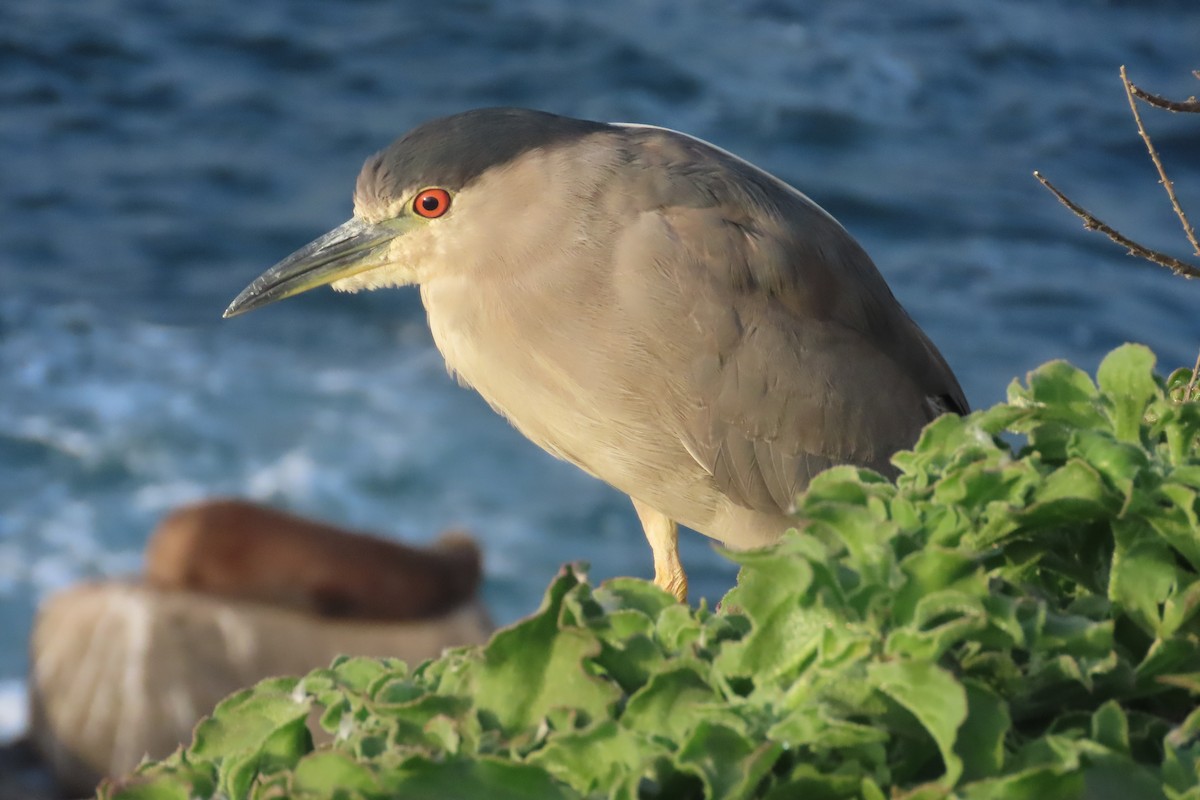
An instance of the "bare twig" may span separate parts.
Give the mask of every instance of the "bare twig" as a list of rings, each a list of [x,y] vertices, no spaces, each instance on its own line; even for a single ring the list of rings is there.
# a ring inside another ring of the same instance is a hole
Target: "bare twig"
[[[1145,144],[1173,208],[1196,255],[1200,257],[1200,241],[1181,206],[1156,149],[1144,126],[1136,105],[1135,97],[1152,106],[1175,112],[1200,113],[1200,100],[1193,96],[1184,101],[1175,101],[1147,92],[1134,84],[1128,79],[1125,67],[1121,65],[1120,74],[1138,131]],[[1145,247],[1120,233],[1071,200],[1035,170],[1034,177],[1072,212],[1082,219],[1085,228],[1103,233],[1115,242],[1127,248],[1129,253],[1172,270],[1176,274],[1189,278],[1200,277],[1200,269],[1171,256]],[[1183,401],[1188,401],[1195,397],[1200,386],[1200,356],[1198,356],[1189,381],[1183,392]],[[1191,73],[1200,80],[1200,69]]]
[[[1200,113],[1200,101],[1194,95],[1183,101],[1176,101],[1148,92],[1133,84],[1127,82],[1127,88],[1140,99],[1152,106],[1173,112],[1194,113]],[[1200,71],[1192,72],[1196,77],[1200,79]],[[1122,67],[1122,76],[1124,79],[1124,67]]]
[[[1136,105],[1135,98],[1135,88],[1128,78],[1123,64],[1120,68],[1120,75],[1127,94],[1127,98],[1139,133],[1147,147],[1150,157],[1156,168],[1160,177],[1160,182],[1163,186],[1170,200],[1173,209],[1180,221],[1186,236],[1196,255],[1200,255],[1200,241],[1181,206],[1175,193],[1173,184],[1169,179],[1156,149],[1144,126]]]
[[[1169,255],[1145,247],[1123,235],[1068,198],[1056,187],[1037,171],[1033,171],[1034,177],[1056,196],[1061,203],[1082,219],[1085,228],[1103,233],[1115,242],[1127,248],[1131,254],[1172,270],[1175,274],[1190,278],[1200,278],[1200,269]]]
[[[1200,355],[1198,355],[1196,363],[1193,368],[1192,372],[1192,376],[1183,393],[1183,400],[1186,402],[1192,400],[1195,396],[1198,383],[1200,383]]]

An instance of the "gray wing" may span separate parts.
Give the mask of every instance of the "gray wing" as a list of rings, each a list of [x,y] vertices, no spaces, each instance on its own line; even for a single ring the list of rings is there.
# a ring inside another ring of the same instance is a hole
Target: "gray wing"
[[[754,168],[717,150],[699,170],[695,151],[688,160],[688,174],[675,176],[674,203],[665,202],[656,210],[662,242],[653,248],[656,273],[665,278],[657,303],[683,325],[687,342],[673,354],[687,375],[687,400],[680,424],[684,447],[732,501],[770,514],[788,509],[815,473],[834,464],[851,463],[889,472],[891,454],[914,443],[922,427],[944,410],[967,411],[965,396],[941,355],[899,305],[867,255],[840,225],[804,196]],[[655,144],[668,160],[673,142]],[[683,142],[690,151],[703,143]]]

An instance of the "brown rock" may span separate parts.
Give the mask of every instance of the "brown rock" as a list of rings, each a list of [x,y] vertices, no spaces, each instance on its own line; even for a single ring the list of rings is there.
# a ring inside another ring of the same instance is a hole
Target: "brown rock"
[[[177,589],[166,590],[131,582],[111,581],[77,586],[53,596],[39,611],[32,638],[29,689],[32,707],[30,737],[65,792],[91,793],[100,777],[125,775],[145,756],[161,758],[189,740],[195,723],[229,693],[272,675],[297,675],[327,665],[338,654],[399,657],[414,664],[440,654],[445,647],[484,642],[493,628],[479,601],[471,601],[444,615],[416,621],[390,622],[323,617],[254,600],[237,600]]]
[[[184,507],[165,517],[147,544],[145,581],[108,581],[77,586],[54,596],[39,609],[32,638],[29,689],[32,709],[29,739],[66,792],[91,793],[101,777],[124,775],[145,757],[162,758],[190,739],[193,726],[225,696],[269,676],[302,674],[327,665],[339,654],[401,658],[414,664],[440,654],[446,647],[485,642],[494,626],[475,594],[481,578],[481,557],[474,540],[462,533],[450,533],[425,549],[335,527],[239,500],[215,500]]]

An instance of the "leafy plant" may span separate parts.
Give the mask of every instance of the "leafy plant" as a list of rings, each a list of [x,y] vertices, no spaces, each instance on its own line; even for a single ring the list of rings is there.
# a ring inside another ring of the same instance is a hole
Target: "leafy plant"
[[[1107,356],[1094,381],[1068,363],[1050,362],[1009,388],[1008,402],[963,418],[947,415],[930,424],[913,450],[898,454],[895,484],[870,471],[841,467],[820,474],[799,504],[798,531],[768,550],[727,554],[743,566],[738,585],[715,612],[682,606],[648,583],[623,578],[592,588],[577,566],[563,569],[536,614],[500,632],[486,646],[454,650],[411,669],[402,662],[346,658],[304,677],[267,680],[226,700],[197,728],[192,746],[100,790],[105,798],[313,797],[664,798],[1200,798],[1200,503],[1200,459],[1196,454],[1200,404],[1174,402],[1145,347],[1127,345]],[[305,721],[314,709],[333,742],[314,747]]]

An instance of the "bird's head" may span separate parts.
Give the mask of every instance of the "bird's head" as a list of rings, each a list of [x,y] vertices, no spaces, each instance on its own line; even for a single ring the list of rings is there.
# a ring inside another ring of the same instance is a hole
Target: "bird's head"
[[[229,318],[325,284],[344,292],[420,283],[455,254],[455,243],[474,247],[521,225],[523,194],[519,186],[509,193],[496,177],[514,165],[610,127],[606,125],[522,109],[500,108],[469,111],[420,125],[366,161],[355,187],[353,217],[270,268],[241,292],[223,313]]]

